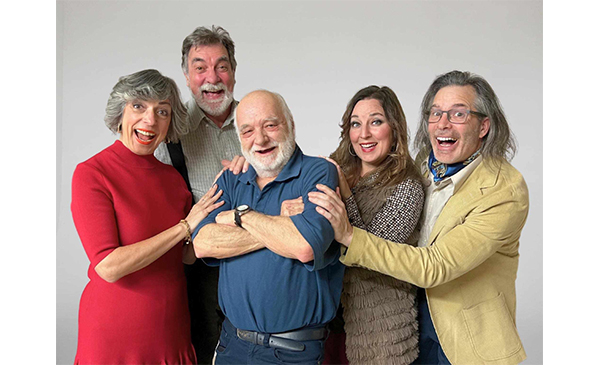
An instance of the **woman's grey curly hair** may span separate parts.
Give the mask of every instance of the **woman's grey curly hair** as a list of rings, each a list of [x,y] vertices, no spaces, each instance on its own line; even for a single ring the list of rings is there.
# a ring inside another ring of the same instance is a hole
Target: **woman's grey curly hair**
[[[128,75],[120,77],[116,85],[114,86],[107,103],[104,120],[108,128],[115,133],[120,133],[123,113],[124,109],[127,104],[136,100],[155,100],[160,101],[165,100],[169,100],[172,109],[171,120],[167,134],[166,140],[172,142],[178,142],[180,137],[189,132],[189,127],[186,108],[181,102],[179,89],[173,80],[163,75],[158,71],[153,69],[147,69]]]

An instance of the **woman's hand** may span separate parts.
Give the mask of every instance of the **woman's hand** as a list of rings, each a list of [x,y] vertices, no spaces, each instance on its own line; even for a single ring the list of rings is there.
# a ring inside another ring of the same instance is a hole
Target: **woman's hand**
[[[345,200],[349,198],[352,194],[351,190],[343,172],[339,165],[338,166],[337,162],[330,158],[329,157],[319,156],[320,157],[325,159],[335,165],[336,168],[338,173],[338,178],[339,182],[338,183],[342,199]]]
[[[304,205],[303,201],[302,196],[295,199],[286,200],[282,202],[280,210],[280,215],[288,217],[300,214],[304,211]]]
[[[353,228],[349,221],[346,210],[345,205],[341,199],[338,187],[335,192],[327,186],[317,183],[316,188],[322,192],[308,192],[308,200],[317,205],[316,211],[325,217],[331,224],[335,232],[335,240],[339,242],[345,246],[349,246],[352,240],[353,232]]]
[[[186,220],[190,226],[190,229],[193,231],[200,222],[211,212],[215,209],[223,205],[225,201],[222,201],[215,203],[222,195],[222,190],[215,194],[218,187],[215,183],[200,200],[194,205],[186,218]]]

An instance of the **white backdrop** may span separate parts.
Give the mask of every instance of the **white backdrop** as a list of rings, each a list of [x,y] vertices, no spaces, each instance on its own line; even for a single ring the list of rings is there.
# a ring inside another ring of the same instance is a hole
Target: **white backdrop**
[[[517,284],[517,326],[528,355],[527,364],[542,364],[542,1],[326,1],[236,2],[232,1],[156,2],[129,1],[57,1],[57,213],[57,293],[57,364],[72,363],[76,348],[79,297],[87,281],[88,261],[75,230],[70,213],[70,183],[75,166],[111,144],[116,137],[104,126],[103,117],[108,95],[120,76],[148,68],[155,68],[178,83],[185,101],[190,95],[180,68],[182,40],[197,26],[221,25],[229,31],[236,44],[237,72],[236,99],[257,88],[273,90],[283,95],[295,116],[298,142],[306,154],[330,154],[338,144],[339,122],[347,102],[359,88],[372,84],[389,86],[397,93],[407,117],[412,137],[416,131],[419,105],[426,90],[436,76],[454,69],[472,71],[486,78],[499,96],[520,146],[512,164],[524,174],[530,190],[530,214],[521,239],[521,258]]]

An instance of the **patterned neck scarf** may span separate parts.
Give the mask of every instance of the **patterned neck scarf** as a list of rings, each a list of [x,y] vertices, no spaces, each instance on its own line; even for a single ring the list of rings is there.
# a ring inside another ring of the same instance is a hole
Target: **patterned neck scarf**
[[[478,150],[473,154],[465,161],[452,164],[447,164],[440,162],[435,159],[433,151],[431,151],[428,162],[428,166],[434,177],[434,182],[440,181],[446,177],[452,176],[468,165],[477,158],[480,154],[480,150]]]

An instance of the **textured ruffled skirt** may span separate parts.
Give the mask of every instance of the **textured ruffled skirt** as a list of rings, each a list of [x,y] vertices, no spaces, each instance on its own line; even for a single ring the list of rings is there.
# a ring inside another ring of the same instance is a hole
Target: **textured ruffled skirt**
[[[350,364],[362,365],[369,364],[411,364],[418,356],[418,329],[416,299],[416,287],[410,284],[380,273],[360,268],[350,268],[346,268],[341,302],[343,306],[343,315],[345,323],[346,341],[346,353]]]

